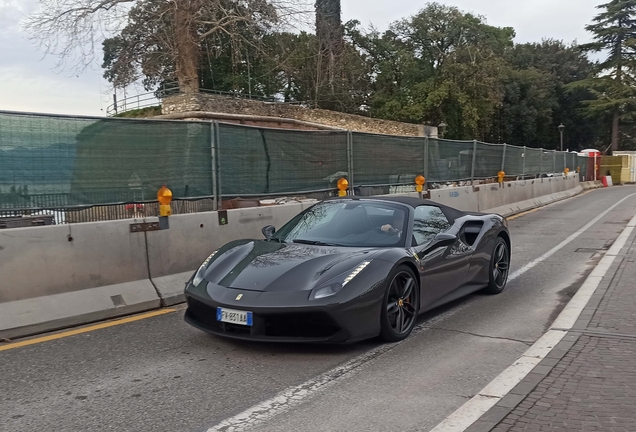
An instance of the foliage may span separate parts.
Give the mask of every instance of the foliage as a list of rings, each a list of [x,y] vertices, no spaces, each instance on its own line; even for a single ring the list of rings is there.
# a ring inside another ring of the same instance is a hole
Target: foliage
[[[129,118],[147,118],[157,116],[162,114],[161,105],[157,105],[143,108],[130,110],[125,112],[114,115],[114,117]]]
[[[504,52],[513,45],[514,30],[510,28],[499,28],[487,25],[482,18],[463,13],[456,8],[432,3],[416,15],[393,24],[389,30],[381,34],[375,31],[365,34],[358,30],[356,34],[356,43],[366,54],[373,77],[373,93],[370,99],[371,115],[403,121],[420,122],[428,121],[437,124],[443,120],[448,124],[448,136],[463,139],[484,138],[492,126],[493,116],[503,97],[502,77],[505,70]]]
[[[277,31],[270,25],[254,26],[251,20],[231,26],[231,35],[222,31],[200,38],[196,73],[200,86],[211,89],[272,97],[287,102],[305,102],[311,106],[405,122],[437,125],[443,121],[448,125],[445,138],[500,142],[529,147],[558,148],[560,143],[559,124],[565,124],[565,149],[606,148],[610,141],[612,117],[619,108],[625,147],[636,135],[636,128],[628,124],[634,117],[636,38],[632,33],[632,10],[636,10],[636,0],[615,0],[599,7],[607,9],[587,28],[597,36],[595,42],[581,47],[549,39],[534,43],[514,44],[514,28],[490,26],[484,18],[439,3],[428,3],[418,14],[395,22],[385,31],[363,28],[358,21],[350,21],[337,30],[340,5],[337,0],[320,0],[315,8],[331,13],[326,30],[318,25],[317,34],[304,31]],[[177,76],[178,63],[162,49],[161,40],[172,24],[169,17],[152,25],[147,24],[148,7],[164,2],[145,0],[149,5],[138,11],[131,9],[127,28],[104,42],[104,75],[116,85],[123,85],[141,78],[148,89],[154,89]],[[588,59],[586,52],[608,49],[608,60],[595,64]],[[270,1],[246,3],[266,6]],[[317,17],[317,25],[326,19]]]
[[[534,147],[558,148],[559,140],[558,126],[562,123],[566,126],[564,148],[573,150],[604,145],[603,137],[607,135],[607,129],[603,123],[604,118],[590,119],[577,110],[582,100],[593,97],[586,88],[575,91],[568,90],[568,85],[587,79],[594,74],[594,66],[576,46],[568,46],[559,41],[545,40],[540,43],[519,44],[506,52],[506,61],[508,68],[504,81],[505,95],[496,121],[490,139],[499,142],[505,142]]]
[[[596,65],[596,75],[571,85],[571,88],[587,88],[594,97],[584,101],[583,111],[590,119],[612,114],[612,150],[618,150],[620,137],[620,121],[632,122],[636,117],[636,0],[613,0],[597,7],[603,11],[594,18],[593,23],[585,28],[594,35],[594,42],[581,46],[582,51],[593,52],[607,52],[607,57]]]

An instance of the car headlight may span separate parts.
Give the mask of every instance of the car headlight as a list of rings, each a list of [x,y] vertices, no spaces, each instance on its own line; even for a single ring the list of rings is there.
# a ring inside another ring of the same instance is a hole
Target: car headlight
[[[369,265],[371,261],[364,261],[355,268],[354,270],[349,273],[345,273],[328,284],[314,289],[311,293],[309,299],[311,300],[315,300],[332,296],[336,294],[346,285],[352,280],[365,268]],[[344,276],[344,279],[340,279]]]
[[[214,256],[218,253],[218,249],[217,251],[213,252],[202,264],[197,271],[192,281],[193,286],[197,286],[202,282],[205,275],[205,272],[209,263]]]

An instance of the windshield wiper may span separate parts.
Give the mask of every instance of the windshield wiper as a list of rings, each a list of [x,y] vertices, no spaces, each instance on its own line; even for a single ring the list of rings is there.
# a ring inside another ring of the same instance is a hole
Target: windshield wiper
[[[343,245],[333,243],[329,243],[320,241],[307,240],[303,239],[296,239],[292,241],[295,243],[312,245],[325,246],[334,246],[338,247]]]

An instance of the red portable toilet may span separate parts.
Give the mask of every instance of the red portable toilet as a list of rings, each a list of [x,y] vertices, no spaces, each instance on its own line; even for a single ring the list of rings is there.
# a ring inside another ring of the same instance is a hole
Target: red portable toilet
[[[594,149],[585,149],[580,152],[581,156],[582,155],[588,156],[588,174],[593,173],[588,180],[600,180],[600,175],[601,151]]]

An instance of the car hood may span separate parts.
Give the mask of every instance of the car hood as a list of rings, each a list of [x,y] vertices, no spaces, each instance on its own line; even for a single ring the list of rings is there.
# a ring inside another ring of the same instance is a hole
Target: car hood
[[[310,290],[326,282],[343,273],[353,269],[362,262],[371,258],[379,250],[366,248],[351,248],[282,243],[271,241],[241,241],[231,243],[220,249],[208,266],[203,280],[225,287],[259,291],[289,291]]]

